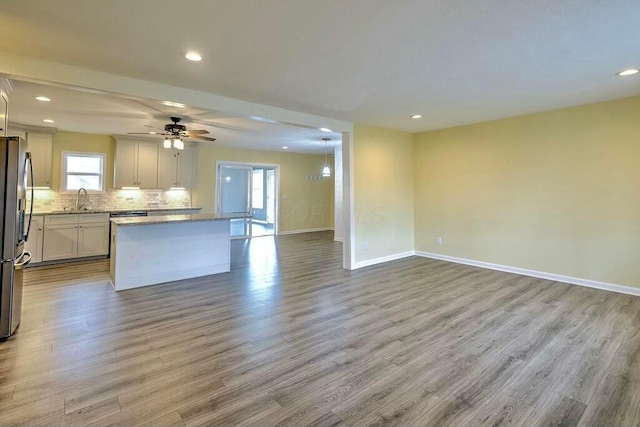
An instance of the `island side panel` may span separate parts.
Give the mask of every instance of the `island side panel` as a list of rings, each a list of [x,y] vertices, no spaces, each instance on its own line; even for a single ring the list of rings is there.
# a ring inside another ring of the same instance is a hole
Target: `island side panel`
[[[115,244],[117,227],[113,224],[111,224],[110,231],[110,250],[109,254],[110,260],[110,282],[112,286],[115,290],[115,279],[116,281],[115,275],[116,267],[115,269],[117,257],[116,259],[117,252]]]
[[[116,226],[116,238],[114,244],[116,248],[115,267],[115,290],[122,290],[202,276],[221,273],[230,271],[230,220],[213,220],[150,224]]]

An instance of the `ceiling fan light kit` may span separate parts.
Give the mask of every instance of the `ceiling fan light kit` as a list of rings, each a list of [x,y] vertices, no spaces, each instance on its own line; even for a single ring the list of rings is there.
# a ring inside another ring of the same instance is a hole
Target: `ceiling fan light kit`
[[[217,139],[204,136],[204,135],[209,133],[209,131],[202,129],[187,130],[185,126],[178,123],[182,120],[180,117],[170,117],[172,123],[164,125],[164,131],[161,133],[154,131],[142,133],[134,132],[129,132],[129,134],[159,135],[164,136],[163,147],[168,149],[173,148],[180,150],[184,149],[184,143],[183,138],[190,138],[213,142]],[[152,126],[144,125],[153,129],[158,129]]]

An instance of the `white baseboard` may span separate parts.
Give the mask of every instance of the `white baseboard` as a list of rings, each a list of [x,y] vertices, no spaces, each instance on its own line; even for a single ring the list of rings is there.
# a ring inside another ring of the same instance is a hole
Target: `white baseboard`
[[[549,273],[502,265],[479,261],[426,252],[420,251],[415,251],[415,256],[430,258],[484,268],[523,275],[555,281],[615,292],[637,296],[640,296],[640,288],[602,282]]]
[[[279,235],[286,235],[295,234],[308,233],[312,232],[329,231],[333,229],[330,227],[322,227],[320,228],[303,229],[297,230],[283,231],[279,232]]]
[[[409,251],[400,253],[368,260],[357,262],[353,265],[351,269],[353,270],[382,263],[396,260],[416,255],[415,254],[415,251]]]

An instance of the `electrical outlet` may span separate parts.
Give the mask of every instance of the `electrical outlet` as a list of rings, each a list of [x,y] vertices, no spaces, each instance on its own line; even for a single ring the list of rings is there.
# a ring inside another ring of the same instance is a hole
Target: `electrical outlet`
[[[436,240],[436,244],[438,245],[442,245],[443,243],[443,238],[441,237],[437,237]]]
[[[364,244],[364,250],[368,250],[369,249],[369,245],[368,241],[365,241]]]

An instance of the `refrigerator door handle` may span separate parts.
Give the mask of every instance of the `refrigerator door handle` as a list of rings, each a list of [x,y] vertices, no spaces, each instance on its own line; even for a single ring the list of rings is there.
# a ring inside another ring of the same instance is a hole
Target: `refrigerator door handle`
[[[29,217],[29,221],[26,232],[25,237],[25,241],[28,241],[29,236],[32,223],[33,210],[34,200],[34,178],[33,167],[32,156],[30,152],[26,152],[25,165],[25,176],[27,172],[26,169],[26,162],[29,161],[29,166],[31,182],[31,197]],[[26,182],[26,175],[25,180]]]
[[[31,260],[32,256],[30,252],[26,251],[24,251],[20,257],[21,261],[21,262],[14,264],[14,268],[17,270],[23,269]],[[28,259],[24,260],[25,256]]]
[[[8,259],[4,259],[0,260],[1,263],[10,263],[12,264],[19,260],[24,256],[25,252],[23,252],[18,256],[14,258]],[[32,255],[30,254],[29,254],[30,256]]]

